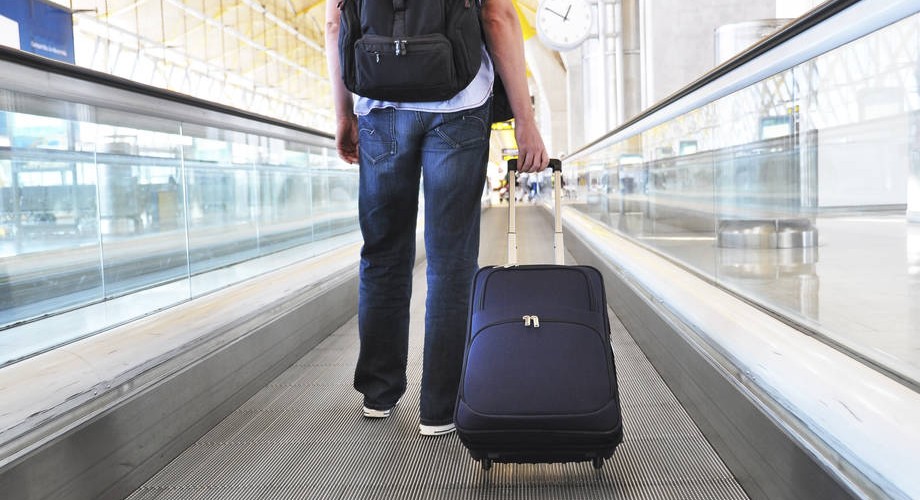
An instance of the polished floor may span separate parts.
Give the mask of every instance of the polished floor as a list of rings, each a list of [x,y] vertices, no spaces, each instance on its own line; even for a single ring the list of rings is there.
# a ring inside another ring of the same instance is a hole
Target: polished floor
[[[421,364],[421,322],[424,300],[424,264],[415,271],[408,393],[387,420],[367,420],[360,415],[360,397],[351,387],[352,372],[357,353],[357,326],[354,318],[238,409],[134,493],[129,499],[400,499],[421,498],[594,499],[598,498],[707,500],[748,498],[620,323],[611,314],[613,339],[624,415],[625,441],[599,472],[590,463],[525,465],[495,464],[488,473],[470,458],[455,434],[433,438],[418,435],[418,387]],[[522,263],[552,261],[551,228],[537,208],[523,207],[519,213],[519,256]],[[504,264],[504,232],[504,211],[492,209],[484,213],[482,264]]]

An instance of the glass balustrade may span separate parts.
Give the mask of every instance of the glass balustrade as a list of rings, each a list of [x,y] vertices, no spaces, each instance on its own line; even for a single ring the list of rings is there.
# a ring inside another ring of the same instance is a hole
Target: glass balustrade
[[[577,192],[568,198],[572,206],[621,234],[657,252],[759,306],[896,377],[916,385],[920,378],[920,184],[920,16],[914,15],[656,125],[634,127],[634,135],[615,134],[566,160],[566,183]]]
[[[100,325],[59,321],[68,312],[133,296],[130,315],[111,318],[115,323],[173,305],[264,272],[267,268],[242,264],[287,252],[295,259],[304,259],[357,239],[357,169],[338,160],[330,137],[296,131],[273,135],[279,125],[265,126],[266,133],[252,132],[260,127],[255,121],[242,130],[210,121],[202,123],[165,119],[130,110],[94,106],[0,88],[0,365],[96,332]],[[107,312],[93,312],[104,323]]]

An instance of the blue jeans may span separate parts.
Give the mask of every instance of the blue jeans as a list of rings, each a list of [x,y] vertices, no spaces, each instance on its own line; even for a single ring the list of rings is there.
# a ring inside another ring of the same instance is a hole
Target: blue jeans
[[[490,130],[488,102],[479,108],[450,113],[419,112],[387,108],[374,110],[358,119],[360,164],[359,217],[364,243],[361,252],[358,320],[360,347],[353,386],[364,395],[365,407],[388,410],[406,391],[409,325],[420,179],[423,183],[428,295],[426,300],[425,331],[419,420],[426,425],[442,425],[452,422],[463,357],[471,283],[478,266],[480,206],[486,173]]]

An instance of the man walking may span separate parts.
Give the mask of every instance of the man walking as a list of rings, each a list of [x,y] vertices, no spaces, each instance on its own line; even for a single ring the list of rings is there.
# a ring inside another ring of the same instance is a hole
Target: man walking
[[[414,263],[419,181],[423,182],[428,293],[426,303],[424,352],[420,405],[420,434],[430,436],[454,432],[453,414],[462,363],[470,288],[478,265],[480,198],[485,182],[491,124],[490,109],[493,78],[496,71],[504,83],[515,119],[515,135],[519,152],[519,171],[538,172],[547,166],[549,159],[534,118],[527,85],[520,24],[512,0],[481,0],[481,21],[489,51],[482,45],[482,64],[469,86],[447,100],[434,102],[393,102],[353,96],[344,85],[339,58],[340,0],[326,0],[326,48],[336,114],[336,143],[340,158],[359,165],[359,220],[364,242],[361,252],[358,317],[360,348],[353,386],[364,395],[362,414],[369,418],[387,418],[406,389],[410,296]]]

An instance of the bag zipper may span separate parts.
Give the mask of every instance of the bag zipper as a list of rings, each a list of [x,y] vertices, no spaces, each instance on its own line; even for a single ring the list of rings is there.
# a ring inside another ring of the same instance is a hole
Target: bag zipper
[[[536,315],[525,315],[521,318],[508,318],[494,321],[482,326],[476,330],[477,335],[487,329],[506,324],[523,323],[524,327],[539,328],[547,323],[551,323],[577,325],[585,328],[593,332],[603,339],[608,336],[600,334],[594,326],[581,322],[568,319],[549,317],[540,317]]]

